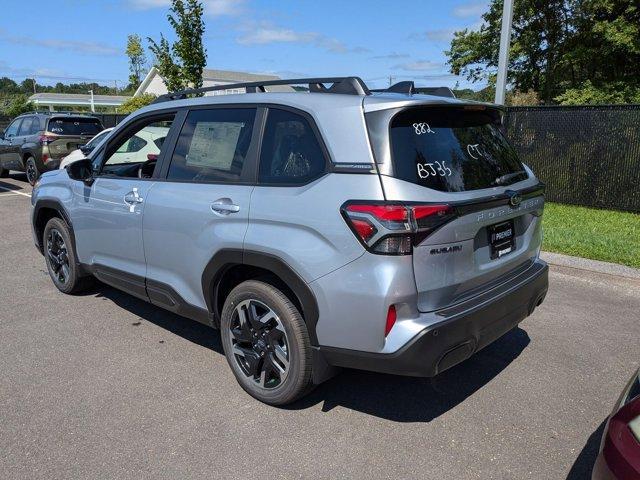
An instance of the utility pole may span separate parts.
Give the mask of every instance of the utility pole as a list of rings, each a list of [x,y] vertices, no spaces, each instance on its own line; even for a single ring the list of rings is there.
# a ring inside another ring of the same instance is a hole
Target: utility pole
[[[94,92],[92,88],[90,91],[89,89],[90,96],[91,112],[94,113],[95,113],[94,95]]]
[[[36,91],[36,80],[35,78],[36,77],[32,78],[33,88],[33,92],[34,94],[38,93]]]
[[[513,0],[504,0],[503,12],[502,16],[500,46],[498,67],[495,97],[495,103],[504,105],[505,101],[509,53],[513,12]]]
[[[394,77],[390,75],[389,78],[389,87],[391,87],[393,85]]]

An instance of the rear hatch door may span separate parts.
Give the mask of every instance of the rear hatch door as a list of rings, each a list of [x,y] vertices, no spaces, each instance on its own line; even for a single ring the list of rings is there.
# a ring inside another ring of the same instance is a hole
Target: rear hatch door
[[[46,134],[49,149],[49,153],[52,158],[62,158],[85,144],[99,132],[104,129],[99,119],[90,117],[84,117],[62,116],[58,117],[54,116],[49,119]]]
[[[376,159],[383,159],[379,166],[386,199],[406,203],[448,204],[454,208],[455,216],[425,237],[417,234],[413,250],[414,275],[419,296],[418,307],[421,311],[431,311],[466,300],[506,281],[527,269],[538,254],[542,238],[541,217],[544,202],[543,188],[530,170],[522,164],[500,130],[501,114],[499,110],[481,106],[431,105],[418,107],[409,107],[367,114]],[[385,130],[389,140],[381,140]]]

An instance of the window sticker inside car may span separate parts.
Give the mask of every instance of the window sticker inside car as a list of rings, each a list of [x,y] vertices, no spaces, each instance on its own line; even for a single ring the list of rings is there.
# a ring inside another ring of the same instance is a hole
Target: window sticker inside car
[[[237,144],[244,123],[238,122],[198,122],[194,130],[190,146],[186,160],[187,165],[194,166],[214,168],[224,170],[229,170],[233,162]]]
[[[435,134],[436,132],[432,131],[428,123],[422,122],[420,123],[413,123],[413,127],[416,134],[419,135],[430,133],[431,134]]]
[[[445,161],[436,161],[431,163],[417,163],[417,170],[418,176],[422,179],[430,177],[441,176],[452,176],[452,170],[446,166]]]

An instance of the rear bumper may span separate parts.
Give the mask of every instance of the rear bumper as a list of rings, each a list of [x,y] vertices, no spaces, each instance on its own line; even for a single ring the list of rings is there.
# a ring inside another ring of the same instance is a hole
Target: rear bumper
[[[333,347],[319,347],[328,364],[341,367],[353,368],[401,375],[427,377],[433,376],[461,362],[497,339],[516,326],[534,310],[543,301],[548,289],[548,266],[538,259],[530,268],[524,277],[498,291],[493,291],[464,303],[435,312],[443,320],[422,330],[405,345],[396,352],[388,354],[365,352]]]

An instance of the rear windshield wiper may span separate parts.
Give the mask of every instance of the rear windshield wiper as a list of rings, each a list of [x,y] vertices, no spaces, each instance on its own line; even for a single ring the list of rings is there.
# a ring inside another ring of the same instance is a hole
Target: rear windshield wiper
[[[522,171],[514,172],[515,173],[506,174],[495,179],[493,183],[495,185],[502,185],[506,184],[511,180],[521,175],[526,173],[523,169]]]

